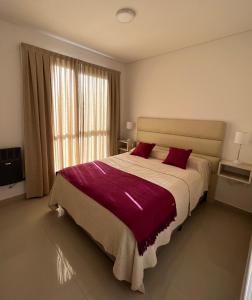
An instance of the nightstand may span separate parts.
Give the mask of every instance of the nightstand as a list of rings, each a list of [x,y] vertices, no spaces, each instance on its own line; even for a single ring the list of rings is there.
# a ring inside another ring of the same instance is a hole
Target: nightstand
[[[250,184],[252,179],[252,166],[251,164],[241,163],[235,163],[231,161],[223,160],[219,162],[218,175],[218,176],[222,177],[239,182],[247,184]]]
[[[119,154],[127,152],[131,150],[132,148],[132,142],[131,140],[121,139],[119,140],[118,141],[118,152]]]

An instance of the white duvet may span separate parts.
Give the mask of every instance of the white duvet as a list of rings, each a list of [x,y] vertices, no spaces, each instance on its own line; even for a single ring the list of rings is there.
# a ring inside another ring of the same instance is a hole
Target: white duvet
[[[61,176],[57,176],[50,195],[49,204],[51,208],[58,204],[65,208],[75,221],[91,235],[95,241],[102,245],[105,251],[115,258],[113,269],[114,276],[119,280],[125,280],[131,283],[131,289],[144,292],[144,269],[154,267],[157,262],[156,250],[160,246],[169,243],[172,231],[182,223],[196,206],[204,191],[207,190],[209,173],[209,166],[207,160],[198,158],[190,158],[187,169],[185,170],[164,164],[162,164],[162,160],[154,158],[145,159],[126,153],[107,158],[101,161],[111,166],[140,177],[164,187],[172,193],[176,201],[177,215],[175,221],[171,223],[169,227],[159,234],[153,246],[148,247],[143,256],[138,255],[138,250],[137,243],[132,233],[125,224],[121,222],[118,218],[105,208],[76,188]]]

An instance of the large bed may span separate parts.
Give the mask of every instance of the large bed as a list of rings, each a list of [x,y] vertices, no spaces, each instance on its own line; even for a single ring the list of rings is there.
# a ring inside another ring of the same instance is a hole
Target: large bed
[[[61,175],[57,176],[50,195],[49,206],[55,208],[59,205],[68,211],[77,224],[81,226],[114,260],[113,273],[118,280],[124,280],[130,282],[132,290],[144,292],[144,270],[155,266],[157,262],[156,251],[158,247],[169,243],[173,231],[181,225],[196,207],[200,199],[209,189],[213,189],[213,177],[216,172],[221,152],[225,131],[225,124],[221,121],[183,120],[176,119],[139,118],[137,124],[137,141],[155,143],[156,145],[148,159],[125,153],[101,160],[105,164],[133,175],[137,176],[164,188],[172,194],[176,203],[177,215],[174,221],[165,229],[159,233],[154,243],[147,248],[143,255],[139,255],[137,243],[132,231],[118,218],[110,211],[74,186]],[[177,147],[194,150],[185,170],[170,165],[162,164],[167,154],[169,147]]]

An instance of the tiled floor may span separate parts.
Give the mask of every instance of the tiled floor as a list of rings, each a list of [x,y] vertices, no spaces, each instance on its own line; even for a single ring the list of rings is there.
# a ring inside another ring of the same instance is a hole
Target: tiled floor
[[[14,300],[65,299],[100,300],[114,299],[123,300],[127,299],[178,300],[238,300],[240,292],[250,237],[252,229],[252,217],[217,204],[204,203],[200,205],[186,222],[181,232],[176,232],[173,236],[170,244],[160,248],[156,267],[145,272],[145,280],[146,294],[132,292],[127,283],[120,282],[114,279],[112,272],[112,263],[107,257],[73,221],[70,217],[66,216],[59,218],[47,206],[46,198],[31,200],[22,200],[0,205],[0,300]]]

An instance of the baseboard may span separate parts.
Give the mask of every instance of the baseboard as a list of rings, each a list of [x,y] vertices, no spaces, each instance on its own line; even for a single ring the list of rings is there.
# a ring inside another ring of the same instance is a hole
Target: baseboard
[[[0,201],[0,207],[4,206],[16,201],[23,200],[25,199],[25,194],[19,194],[21,195],[17,195],[9,198],[4,199]]]

